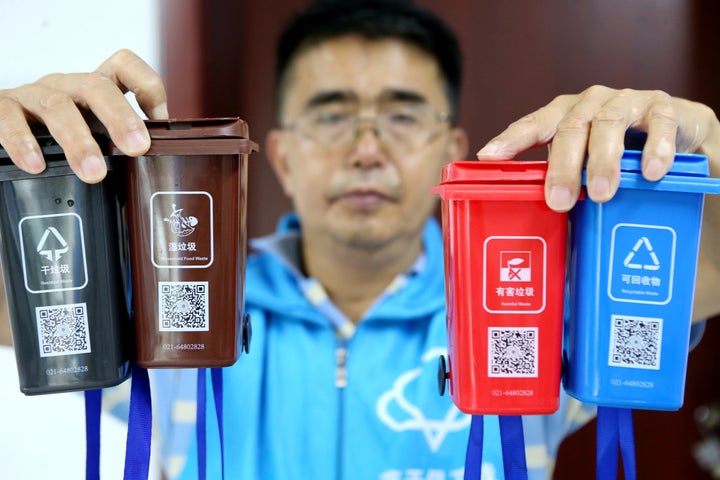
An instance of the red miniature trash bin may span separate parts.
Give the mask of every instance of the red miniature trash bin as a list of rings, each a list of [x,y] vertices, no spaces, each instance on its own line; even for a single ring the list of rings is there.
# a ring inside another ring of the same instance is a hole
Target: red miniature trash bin
[[[554,212],[545,204],[544,189],[547,161],[461,161],[445,165],[441,183],[431,191],[441,196],[443,237],[445,252],[448,346],[448,364],[441,358],[440,385],[442,393],[447,378],[452,401],[464,413],[510,415],[552,413],[558,409],[561,372],[561,351],[565,277],[567,214]]]

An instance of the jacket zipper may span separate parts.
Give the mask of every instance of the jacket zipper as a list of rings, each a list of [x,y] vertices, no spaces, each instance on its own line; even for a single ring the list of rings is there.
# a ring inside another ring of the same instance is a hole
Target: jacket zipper
[[[341,345],[336,348],[335,354],[336,358],[336,367],[335,386],[339,389],[344,389],[347,385],[347,370],[346,366],[347,356],[347,349],[345,345]]]
[[[344,391],[347,385],[347,356],[348,352],[345,342],[339,342],[335,351],[336,363],[335,385],[338,391],[338,422],[339,422],[337,447],[336,454],[336,480],[342,480],[343,476],[342,474],[344,441],[344,431],[345,397]]]

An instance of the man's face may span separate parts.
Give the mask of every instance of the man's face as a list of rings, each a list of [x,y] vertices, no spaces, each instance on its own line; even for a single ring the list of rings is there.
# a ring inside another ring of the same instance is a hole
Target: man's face
[[[417,239],[428,216],[432,214],[436,199],[428,190],[438,182],[441,168],[447,162],[463,158],[467,148],[464,132],[452,128],[444,115],[450,111],[440,73],[434,60],[418,48],[397,40],[370,41],[356,36],[347,36],[324,42],[300,53],[291,65],[282,115],[284,124],[291,127],[271,132],[268,138],[268,153],[285,191],[292,199],[303,225],[304,239],[319,238],[351,247],[371,250],[383,247],[393,242],[408,242]],[[355,124],[356,113],[362,120]]]

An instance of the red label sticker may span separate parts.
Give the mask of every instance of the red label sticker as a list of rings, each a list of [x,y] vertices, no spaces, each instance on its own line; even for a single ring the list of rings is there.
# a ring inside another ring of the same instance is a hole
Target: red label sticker
[[[545,309],[546,273],[546,242],[542,237],[532,236],[530,237],[490,237],[485,240],[483,254],[484,308],[491,313],[540,313]]]

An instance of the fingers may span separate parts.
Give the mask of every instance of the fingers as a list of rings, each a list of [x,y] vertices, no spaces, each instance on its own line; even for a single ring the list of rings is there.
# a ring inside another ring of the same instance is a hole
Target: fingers
[[[642,170],[646,179],[654,181],[665,175],[672,164],[676,149],[676,142],[698,143],[702,140],[685,140],[691,127],[697,123],[697,107],[679,116],[677,100],[660,91],[617,90],[594,85],[578,95],[558,97],[546,106],[512,124],[477,153],[479,158],[511,158],[528,149],[546,143],[550,146],[548,157],[549,162],[545,189],[547,204],[556,211],[567,211],[574,205],[579,195],[583,166],[587,171],[587,194],[593,201],[604,202],[613,197],[619,185],[620,173],[620,161],[624,148],[625,133],[631,128],[647,132],[647,139],[643,149]],[[700,129],[702,138],[705,130]]]
[[[545,189],[545,198],[551,209],[563,212],[569,210],[578,198],[580,189],[580,178],[589,127],[589,112],[584,113],[579,111],[567,116],[577,102],[576,97],[567,95],[558,97],[545,106],[511,124],[508,128],[485,145],[477,154],[479,159],[510,159],[522,152],[547,143],[549,160]]]
[[[556,98],[549,104],[525,116],[509,125],[503,132],[488,142],[477,154],[479,159],[512,159],[518,154],[534,147],[549,143],[556,133],[556,126],[563,117],[569,107],[574,101],[574,96],[562,96]]]
[[[36,82],[39,87],[45,87],[50,94],[64,95],[76,108],[72,110],[60,111],[52,111],[46,108],[37,108],[38,104],[42,107],[47,107],[37,100],[37,95],[25,96],[23,103],[30,112],[45,123],[52,133],[63,129],[64,115],[72,115],[73,124],[68,125],[68,129],[78,127],[76,115],[78,106],[83,110],[92,112],[105,127],[116,145],[127,155],[139,155],[147,151],[150,145],[149,135],[143,121],[128,102],[121,89],[108,77],[101,73],[95,72],[86,74],[51,75]],[[73,148],[71,139],[68,147]],[[56,126],[54,131],[52,125]]]
[[[683,152],[697,152],[707,155],[711,161],[720,160],[718,150],[720,138],[718,138],[720,123],[714,111],[706,105],[679,98],[672,98],[672,103],[675,109],[678,121],[678,127],[676,145],[677,150]]]
[[[44,168],[43,158],[36,140],[25,120],[24,113],[19,103],[2,91],[0,91],[0,145],[2,145],[13,160],[20,168],[30,173],[40,173]]]
[[[83,181],[94,183],[103,179],[107,172],[102,154],[80,109],[94,110],[120,148],[128,154],[138,154],[149,148],[149,140],[142,121],[134,112],[118,88],[108,80],[99,77],[87,78],[85,74],[75,75],[55,75],[43,78],[35,84],[15,89],[13,95],[19,106],[33,118],[45,124],[48,130],[58,144],[62,147],[69,164],[73,170]],[[131,129],[135,136],[125,133],[124,129]],[[0,137],[0,143],[5,144],[5,139]]]
[[[596,123],[615,123],[614,115],[596,117],[612,94],[610,89],[602,87],[591,87],[576,98],[565,103],[566,112],[557,125],[548,159],[548,169],[545,188],[547,204],[554,210],[563,212],[572,209],[580,193],[581,175],[585,161],[586,153],[591,148],[592,136],[596,134]],[[600,164],[596,165],[592,176],[590,162],[588,162],[588,183],[588,192],[593,200],[606,199],[613,193],[619,179],[619,173],[606,165]]]
[[[130,51],[124,50],[116,53],[100,66],[96,72],[81,74],[56,74],[43,77],[35,83],[9,90],[0,91],[0,143],[19,167],[31,173],[39,173],[44,167],[41,151],[31,132],[30,123],[37,121],[44,123],[53,137],[63,149],[73,171],[84,181],[91,183],[100,181],[106,174],[106,168],[102,153],[93,136],[85,116],[89,113],[103,125],[115,144],[126,154],[136,156],[145,153],[150,146],[150,139],[144,122],[129,103],[124,94],[128,91],[134,92],[141,107],[150,118],[167,118],[166,93],[160,77],[143,61]]]
[[[41,85],[34,84],[15,89],[9,92],[0,92],[0,103],[6,106],[2,109],[7,113],[0,119],[0,142],[17,165],[30,173],[37,173],[44,169],[42,153],[30,129],[26,115],[43,122],[57,142],[62,146],[70,166],[83,181],[94,183],[105,177],[106,169],[102,154],[78,108],[70,97],[62,91],[50,89]]]
[[[591,124],[587,150],[587,192],[590,198],[597,202],[605,202],[614,196],[619,185],[620,171],[619,161],[625,148],[625,135],[629,128],[647,132],[642,158],[642,173],[647,180],[656,181],[662,178],[671,167],[675,154],[675,144],[678,126],[671,96],[661,91],[611,90],[600,87],[601,92],[587,91],[586,98],[581,100],[580,104],[588,102],[596,94],[604,100],[594,111]]]
[[[117,85],[123,87],[123,93],[130,91],[135,95],[138,104],[148,117],[152,119],[168,119],[166,91],[161,78],[146,62],[129,50],[124,49],[116,53],[98,67],[97,71],[110,79]]]
[[[649,92],[632,92],[640,98],[639,102],[644,108],[635,117],[634,123],[629,126],[647,132],[647,139],[643,149],[642,162],[642,173],[647,180],[654,181],[660,180],[668,171],[672,165],[676,151],[676,144],[679,125],[677,111],[669,94],[658,91]]]

